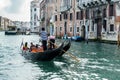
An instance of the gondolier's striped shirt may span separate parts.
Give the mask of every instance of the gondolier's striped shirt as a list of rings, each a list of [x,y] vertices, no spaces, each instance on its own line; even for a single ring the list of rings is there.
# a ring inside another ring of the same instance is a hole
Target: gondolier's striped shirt
[[[47,40],[48,38],[47,32],[45,31],[41,31],[40,35],[42,40]]]

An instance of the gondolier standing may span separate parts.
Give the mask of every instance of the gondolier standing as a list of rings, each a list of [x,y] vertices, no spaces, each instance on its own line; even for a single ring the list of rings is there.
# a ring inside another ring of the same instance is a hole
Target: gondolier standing
[[[41,30],[40,35],[42,42],[42,44],[44,51],[47,50],[47,45],[48,35],[46,31],[45,32],[45,28],[42,28],[42,32]]]

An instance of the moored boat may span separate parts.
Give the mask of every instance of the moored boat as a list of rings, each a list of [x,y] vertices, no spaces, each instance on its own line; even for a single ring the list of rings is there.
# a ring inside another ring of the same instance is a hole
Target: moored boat
[[[43,52],[38,52],[34,53],[27,51],[23,51],[22,55],[26,58],[31,60],[44,61],[50,61],[54,59],[55,57],[59,55],[59,52],[60,54],[63,49],[63,45],[64,45],[62,42],[61,46],[58,47],[58,48],[51,50],[47,50]]]
[[[16,35],[17,33],[17,31],[5,31],[5,35]]]
[[[16,26],[6,26],[9,28],[5,31],[5,35],[16,35],[17,34],[17,30]]]
[[[26,35],[30,35],[30,30],[26,30]]]
[[[71,37],[71,40],[76,41],[83,41],[84,39],[82,37],[78,36],[75,36]]]

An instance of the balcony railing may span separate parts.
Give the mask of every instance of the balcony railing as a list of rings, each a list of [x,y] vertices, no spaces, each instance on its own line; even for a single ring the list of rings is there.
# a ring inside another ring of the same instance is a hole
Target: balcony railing
[[[60,12],[65,12],[70,10],[72,6],[70,5],[66,5],[64,6],[60,6]]]

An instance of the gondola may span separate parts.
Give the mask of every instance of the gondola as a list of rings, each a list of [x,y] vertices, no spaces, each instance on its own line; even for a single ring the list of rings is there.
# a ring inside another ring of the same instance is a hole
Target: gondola
[[[64,40],[64,44],[63,49],[59,55],[57,56],[62,56],[64,53],[68,51],[71,45],[71,40],[69,39],[65,41]]]
[[[36,61],[36,60],[39,61],[50,61],[54,59],[55,57],[59,55],[59,52],[60,54],[63,49],[64,42],[63,44],[62,42],[61,46],[58,47],[58,48],[51,50],[47,50],[44,52],[40,52],[34,53],[27,51],[23,51],[22,54],[26,59],[28,59]]]

